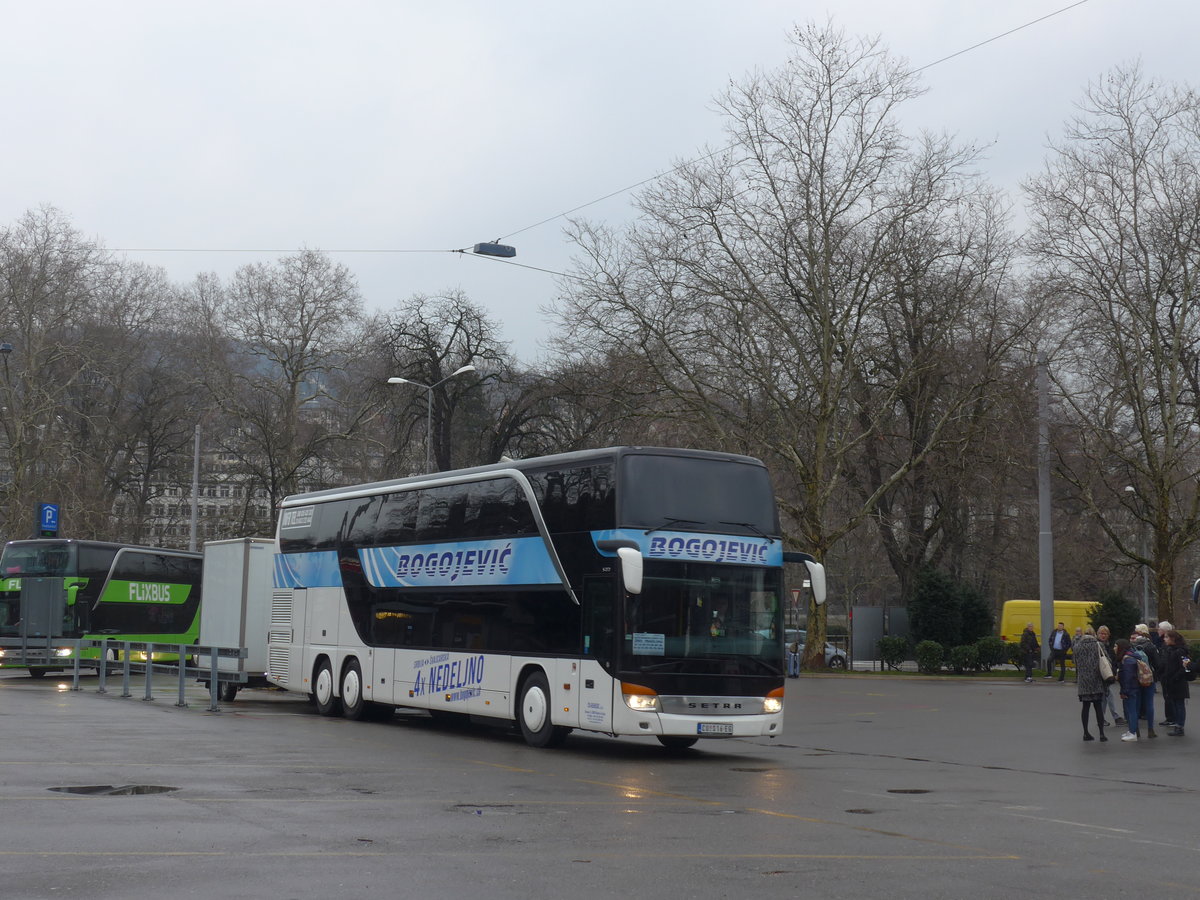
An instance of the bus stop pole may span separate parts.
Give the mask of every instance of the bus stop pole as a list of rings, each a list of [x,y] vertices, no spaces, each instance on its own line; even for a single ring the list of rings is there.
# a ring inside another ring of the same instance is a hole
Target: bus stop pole
[[[186,668],[187,670],[186,659],[184,653],[184,645],[178,645],[178,652],[177,666],[178,670],[178,695],[176,707],[186,708],[188,705],[185,698]]]
[[[71,691],[80,691],[80,670],[81,664],[80,660],[81,646],[81,640],[76,638],[74,646],[73,677]]]
[[[153,667],[153,653],[154,643],[145,644],[146,648],[145,679],[145,691],[143,701],[153,701],[152,687]]]
[[[101,639],[99,654],[98,681],[98,685],[97,692],[102,694],[107,693],[106,681],[107,671],[107,663],[108,639]]]
[[[131,670],[130,649],[129,642],[124,642],[122,654],[123,670],[123,680],[122,684],[123,688],[121,697],[128,698],[132,696],[130,688]]]
[[[219,681],[219,661],[216,647],[209,647],[210,669],[210,680],[209,684],[210,694],[210,702],[209,711],[219,711],[218,701]]]

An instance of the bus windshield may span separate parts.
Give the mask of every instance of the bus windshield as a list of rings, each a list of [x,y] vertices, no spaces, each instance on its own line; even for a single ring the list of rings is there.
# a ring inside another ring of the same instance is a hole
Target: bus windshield
[[[776,569],[703,563],[647,562],[642,592],[626,598],[623,669],[645,671],[664,670],[681,661],[729,661],[742,657],[763,664],[746,666],[746,673],[760,674],[780,668],[782,640],[780,633],[779,574]]]
[[[75,575],[71,545],[56,541],[42,544],[36,543],[26,543],[6,546],[0,559],[0,574],[7,578],[26,576],[45,577],[63,577]]]

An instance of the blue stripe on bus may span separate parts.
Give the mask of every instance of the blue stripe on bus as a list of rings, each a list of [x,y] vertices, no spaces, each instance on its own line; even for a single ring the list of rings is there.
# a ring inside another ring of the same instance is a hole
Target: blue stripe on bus
[[[561,580],[540,537],[437,543],[433,544],[361,548],[359,554],[364,574],[373,587],[407,587],[560,584]]]
[[[648,534],[642,529],[613,529],[592,531],[593,541],[610,540],[627,540],[636,543],[645,559],[704,562],[749,565],[781,566],[783,562],[783,549],[781,540],[769,541],[765,538],[688,532],[654,531]],[[614,556],[613,551],[605,555]]]
[[[342,582],[337,553],[333,551],[316,551],[297,553],[279,553],[274,556],[274,587],[279,588],[341,587]]]

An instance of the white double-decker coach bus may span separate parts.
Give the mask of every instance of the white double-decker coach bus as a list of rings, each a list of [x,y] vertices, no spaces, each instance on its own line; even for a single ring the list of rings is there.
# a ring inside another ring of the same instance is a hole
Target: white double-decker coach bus
[[[311,694],[321,714],[357,717],[398,706],[426,708],[435,715],[462,714],[516,722],[529,745],[557,745],[573,728],[611,735],[652,735],[668,748],[687,748],[699,739],[781,734],[784,709],[782,614],[784,550],[767,468],[750,457],[693,450],[623,447],[543,457],[287,497],[281,505],[268,648],[268,679],[282,687]],[[818,601],[824,598],[824,569],[808,555],[786,555],[806,564]]]

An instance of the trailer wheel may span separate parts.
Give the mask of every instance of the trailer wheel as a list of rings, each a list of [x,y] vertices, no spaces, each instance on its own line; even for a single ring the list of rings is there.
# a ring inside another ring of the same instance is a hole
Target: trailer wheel
[[[224,702],[233,702],[236,698],[239,688],[238,683],[228,682],[222,682],[218,688],[218,698]]]
[[[331,666],[328,659],[323,659],[315,666],[313,681],[314,690],[313,692],[318,713],[323,716],[337,716],[341,710],[341,702],[334,694],[333,688],[334,682]]]

